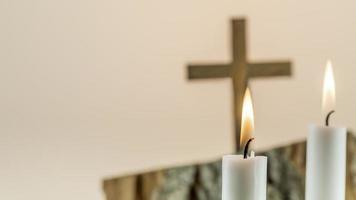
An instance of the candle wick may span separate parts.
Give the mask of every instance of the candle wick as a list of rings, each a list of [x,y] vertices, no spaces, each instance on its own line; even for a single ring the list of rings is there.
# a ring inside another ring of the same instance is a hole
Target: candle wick
[[[254,139],[255,138],[250,138],[246,144],[244,150],[244,159],[247,159],[248,155],[249,146],[250,144]]]
[[[329,126],[329,122],[330,116],[336,111],[333,110],[331,111],[327,114],[325,122],[326,126]]]

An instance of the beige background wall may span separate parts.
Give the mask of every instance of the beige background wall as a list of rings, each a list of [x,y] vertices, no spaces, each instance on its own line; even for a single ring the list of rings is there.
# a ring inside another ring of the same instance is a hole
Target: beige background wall
[[[229,19],[234,16],[249,16],[249,53],[251,61],[292,58],[294,62],[294,77],[269,80],[256,80],[251,83],[255,102],[257,147],[262,150],[305,138],[308,122],[320,122],[320,104],[322,75],[326,58],[332,58],[335,67],[338,107],[334,122],[356,128],[354,117],[356,96],[355,81],[356,24],[355,1],[295,1],[289,0],[251,1],[225,0],[216,1],[204,0],[153,0],[149,1],[143,0],[73,0],[1,0],[0,8],[0,199],[23,200],[57,200],[102,199],[101,180],[107,177],[176,164],[182,164],[216,158],[232,150],[231,86],[228,80],[217,80],[189,83],[185,77],[185,66],[188,61],[228,61],[230,53]]]

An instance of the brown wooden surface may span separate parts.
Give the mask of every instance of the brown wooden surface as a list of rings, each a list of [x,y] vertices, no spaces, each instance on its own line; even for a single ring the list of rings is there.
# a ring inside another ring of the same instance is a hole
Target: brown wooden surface
[[[137,193],[136,189],[137,184],[138,176],[128,176],[126,177],[121,177],[120,179],[104,181],[104,186],[103,184],[104,191],[106,195],[106,199],[111,200],[134,200],[138,199],[136,197]]]
[[[232,22],[232,61],[227,64],[217,64],[219,63],[205,65],[201,64],[188,65],[188,78],[192,80],[198,79],[219,78],[226,78],[231,77],[233,85],[233,98],[234,106],[233,110],[235,129],[235,136],[236,150],[239,151],[240,141],[240,135],[241,119],[243,95],[248,84],[249,77],[255,78],[264,77],[287,76],[292,76],[291,62],[287,61],[266,62],[256,63],[249,63],[247,60],[247,44],[246,21],[243,19],[234,19]]]

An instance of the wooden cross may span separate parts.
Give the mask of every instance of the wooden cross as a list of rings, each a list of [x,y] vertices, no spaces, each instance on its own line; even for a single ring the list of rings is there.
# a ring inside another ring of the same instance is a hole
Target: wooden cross
[[[241,118],[243,97],[249,78],[269,77],[276,76],[291,76],[291,62],[287,61],[256,63],[250,63],[247,61],[246,34],[246,23],[244,19],[234,19],[232,22],[232,62],[227,64],[194,65],[188,65],[188,79],[195,79],[218,78],[225,78],[229,77],[232,78],[234,99],[234,112],[235,134],[236,150],[240,150],[240,136]]]

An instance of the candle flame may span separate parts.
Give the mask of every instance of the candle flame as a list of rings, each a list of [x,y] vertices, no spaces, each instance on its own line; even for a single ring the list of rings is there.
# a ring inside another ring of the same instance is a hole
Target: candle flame
[[[322,107],[323,116],[326,117],[330,111],[334,110],[335,108],[335,82],[333,72],[332,65],[331,61],[328,61],[326,66],[324,80],[323,90]]]
[[[240,146],[243,147],[244,147],[247,141],[251,138],[254,131],[254,115],[252,102],[250,90],[247,88],[245,92],[243,103],[242,114],[241,132],[240,141]]]

